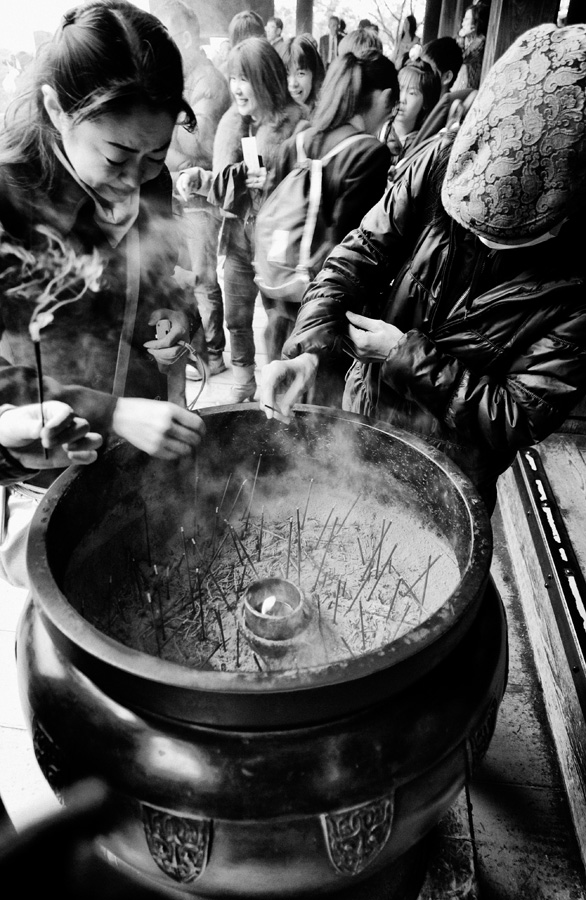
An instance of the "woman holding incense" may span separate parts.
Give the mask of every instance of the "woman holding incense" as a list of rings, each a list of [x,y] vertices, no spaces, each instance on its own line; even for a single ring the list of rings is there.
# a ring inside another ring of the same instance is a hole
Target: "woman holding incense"
[[[183,78],[180,52],[159,20],[124,0],[93,0],[68,12],[54,38],[40,49],[31,72],[31,84],[7,118],[0,139],[0,402],[17,406],[42,400],[63,400],[103,438],[121,437],[152,456],[170,460],[191,454],[205,432],[202,420],[179,404],[166,401],[167,370],[181,359],[197,325],[183,309],[183,297],[173,278],[176,242],[171,209],[171,179],[163,163],[177,120],[194,127],[192,113],[183,99]],[[43,488],[55,477],[55,469],[27,478],[27,487]]]

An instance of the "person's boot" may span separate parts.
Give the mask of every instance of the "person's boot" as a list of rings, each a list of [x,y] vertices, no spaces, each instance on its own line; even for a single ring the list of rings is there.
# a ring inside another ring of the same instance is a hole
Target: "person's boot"
[[[233,402],[238,403],[253,399],[257,388],[256,380],[254,375],[255,369],[255,365],[245,366],[237,366],[233,365],[232,370],[234,382],[231,388],[231,398]]]
[[[228,370],[223,359],[222,353],[214,353],[208,352],[208,359],[206,365],[207,376],[212,377]],[[201,381],[201,373],[193,366],[188,364],[186,367],[186,378],[190,381]]]

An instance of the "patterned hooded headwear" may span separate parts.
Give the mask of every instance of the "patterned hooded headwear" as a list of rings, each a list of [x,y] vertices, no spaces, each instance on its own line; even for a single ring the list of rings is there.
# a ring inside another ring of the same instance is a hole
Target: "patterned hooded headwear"
[[[442,203],[449,215],[466,228],[491,241],[511,245],[531,241],[545,234],[578,209],[583,211],[586,198],[586,24],[563,27],[545,24],[525,32],[491,68],[455,139],[442,189]]]

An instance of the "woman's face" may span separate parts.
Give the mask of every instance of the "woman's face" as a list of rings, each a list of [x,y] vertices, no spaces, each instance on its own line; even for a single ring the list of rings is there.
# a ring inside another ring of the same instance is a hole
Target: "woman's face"
[[[287,81],[289,93],[293,100],[300,105],[306,103],[311,93],[313,81],[313,73],[308,69],[303,69],[297,68],[289,72]]]
[[[172,116],[165,111],[154,111],[142,106],[134,106],[127,112],[105,113],[97,118],[76,123],[64,112],[49,114],[60,132],[65,153],[80,179],[97,193],[104,200],[111,203],[125,200],[144,183],[153,179],[161,172],[169,146],[175,122]]]
[[[460,37],[470,37],[475,33],[475,29],[473,13],[471,9],[468,9],[464,15],[462,22],[461,28],[459,34]]]
[[[418,117],[423,107],[424,100],[422,92],[418,89],[414,83],[404,85],[400,85],[400,93],[397,116],[395,121],[399,123],[406,134],[415,129]]]
[[[260,114],[260,108],[252,86],[242,73],[230,76],[230,88],[231,92],[234,97],[238,111],[241,116],[249,116],[254,119]]]

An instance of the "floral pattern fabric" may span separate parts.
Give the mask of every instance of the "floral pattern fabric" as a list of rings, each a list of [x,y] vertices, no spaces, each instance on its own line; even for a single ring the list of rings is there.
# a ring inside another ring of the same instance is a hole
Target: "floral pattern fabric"
[[[442,202],[449,215],[466,228],[487,239],[510,245],[531,241],[546,233],[584,206],[586,189],[586,24],[558,28],[547,23],[525,32],[491,68],[454,142],[442,190]]]

